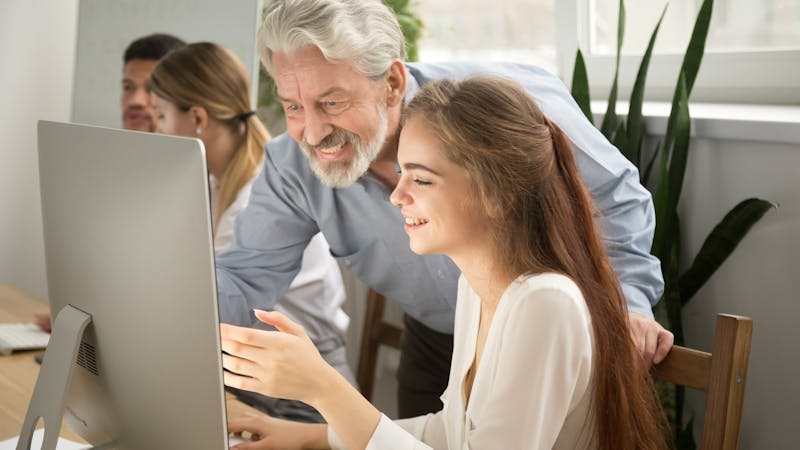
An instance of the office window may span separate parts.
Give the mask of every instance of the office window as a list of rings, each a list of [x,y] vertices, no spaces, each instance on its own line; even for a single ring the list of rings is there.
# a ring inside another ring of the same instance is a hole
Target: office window
[[[704,59],[692,95],[692,101],[732,103],[782,104],[800,104],[800,52],[800,0],[715,0]],[[561,0],[556,4],[558,61],[560,71],[568,83],[571,78],[576,49],[580,48],[585,55],[593,99],[606,99],[613,78],[616,44],[618,0]],[[668,101],[672,96],[685,49],[689,41],[701,0],[671,0],[659,33],[649,71],[646,94],[646,99]],[[620,67],[620,97],[625,98],[629,93],[649,37],[665,4],[665,0],[627,0],[625,4],[627,20]]]
[[[535,64],[556,73],[557,67],[555,33],[555,0],[419,0],[415,8],[427,27],[419,43],[420,61],[486,60],[507,61]]]
[[[800,0],[715,0],[706,49],[710,52],[800,49]],[[654,50],[656,54],[683,52],[688,42],[696,16],[702,2],[698,0],[671,0]],[[644,1],[629,1],[625,4],[627,17],[623,53],[636,54],[643,53],[652,30],[666,2],[662,0]],[[618,0],[594,0],[589,10],[591,33],[590,52],[595,55],[615,55],[618,9]]]

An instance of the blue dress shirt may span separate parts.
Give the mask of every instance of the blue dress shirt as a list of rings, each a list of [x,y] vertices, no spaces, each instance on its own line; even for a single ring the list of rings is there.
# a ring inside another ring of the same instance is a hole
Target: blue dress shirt
[[[389,203],[390,192],[370,171],[347,188],[332,188],[323,184],[310,169],[307,158],[293,139],[284,133],[267,144],[264,170],[254,184],[249,205],[237,216],[233,245],[216,259],[220,317],[225,322],[246,325],[253,324],[252,308],[274,308],[299,270],[303,251],[311,238],[320,230],[329,244],[331,253],[367,285],[401,304],[406,313],[434,330],[452,334],[459,270],[448,257],[441,255],[417,255],[411,252],[400,209]],[[651,306],[657,302],[664,288],[658,259],[649,254],[655,225],[654,210],[650,193],[640,183],[637,169],[619,153],[585,117],[560,79],[537,67],[506,63],[407,63],[408,76],[407,103],[425,82],[444,78],[459,79],[478,74],[494,74],[516,81],[530,93],[544,113],[565,132],[572,144],[577,166],[600,214],[597,221],[611,263],[620,279],[629,310],[652,317]]]

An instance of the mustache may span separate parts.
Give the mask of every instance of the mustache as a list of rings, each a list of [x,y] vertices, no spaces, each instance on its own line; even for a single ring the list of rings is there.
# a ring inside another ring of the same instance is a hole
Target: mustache
[[[124,109],[124,113],[131,112],[144,112],[149,114],[147,115],[150,115],[146,107],[135,105],[133,106],[129,106]]]
[[[308,143],[305,137],[303,137],[303,146],[308,150],[314,150],[340,146],[347,142],[351,142],[355,145],[360,144],[360,139],[358,135],[341,129],[337,129],[324,138],[316,145],[312,145]]]

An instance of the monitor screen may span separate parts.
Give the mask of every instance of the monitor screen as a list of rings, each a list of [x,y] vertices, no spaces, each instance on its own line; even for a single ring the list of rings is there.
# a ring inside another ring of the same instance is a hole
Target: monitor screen
[[[151,449],[160,448],[227,449],[227,437],[206,162],[201,140],[78,125],[39,121],[39,165],[49,301],[54,318],[68,304],[91,316],[91,323],[86,328],[72,376],[63,420],[79,435],[95,446],[115,442],[115,448]]]

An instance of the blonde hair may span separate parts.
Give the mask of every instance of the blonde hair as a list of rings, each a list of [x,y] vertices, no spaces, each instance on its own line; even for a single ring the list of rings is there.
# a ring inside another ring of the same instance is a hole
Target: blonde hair
[[[181,110],[188,111],[191,106],[201,106],[215,119],[228,126],[238,135],[244,125],[244,135],[240,145],[230,159],[219,182],[220,189],[213,222],[215,230],[220,217],[234,201],[240,189],[250,181],[264,160],[264,147],[270,136],[263,123],[251,112],[248,75],[242,64],[231,52],[216,44],[208,42],[192,43],[167,54],[155,67],[150,77],[149,88],[153,93],[173,103]]]

